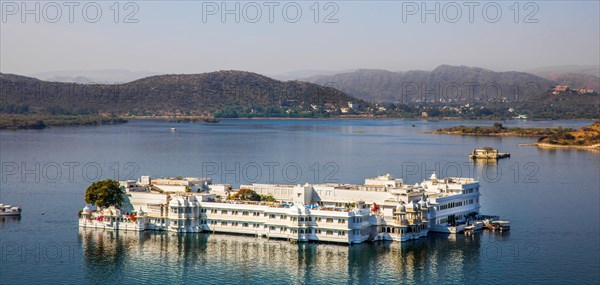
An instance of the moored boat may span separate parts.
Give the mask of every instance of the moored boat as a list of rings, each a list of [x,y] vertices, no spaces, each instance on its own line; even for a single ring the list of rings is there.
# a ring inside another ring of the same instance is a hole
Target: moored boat
[[[495,231],[505,232],[510,230],[510,222],[508,221],[504,221],[501,220],[497,221],[492,221],[490,224],[490,228]]]
[[[21,213],[22,209],[20,207],[8,205],[0,204],[0,216],[17,216],[21,215]]]

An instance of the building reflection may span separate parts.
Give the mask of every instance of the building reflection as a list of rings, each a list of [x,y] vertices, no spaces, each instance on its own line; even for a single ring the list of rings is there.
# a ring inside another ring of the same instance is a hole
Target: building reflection
[[[254,237],[219,234],[179,234],[168,232],[117,232],[80,228],[79,233],[87,275],[90,281],[105,280],[109,282],[130,282],[131,274],[135,271],[135,282],[156,281],[156,271],[179,278],[168,282],[181,282],[201,279],[211,283],[227,280],[259,280],[268,281],[268,277],[279,282],[294,283],[328,283],[346,280],[350,283],[378,283],[394,281],[429,283],[440,281],[453,283],[449,276],[457,281],[478,281],[479,273],[481,235],[466,237],[462,235],[431,235],[426,238],[405,243],[389,242],[364,243],[350,246],[346,245],[306,243],[295,244],[284,240],[272,240]]]

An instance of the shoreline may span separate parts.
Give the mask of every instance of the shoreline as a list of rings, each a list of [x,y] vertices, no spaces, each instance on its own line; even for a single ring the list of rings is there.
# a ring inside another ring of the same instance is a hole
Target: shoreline
[[[540,137],[540,135],[530,134],[505,133],[482,134],[471,133],[449,132],[439,132],[436,131],[432,132],[427,132],[427,134],[448,135],[458,135],[467,136],[488,137],[506,137],[510,136],[515,137]]]
[[[537,148],[556,149],[573,149],[588,150],[592,150],[596,151],[600,150],[600,144],[590,145],[586,146],[576,145],[560,145],[544,143],[537,143],[533,144],[530,144],[539,147]]]

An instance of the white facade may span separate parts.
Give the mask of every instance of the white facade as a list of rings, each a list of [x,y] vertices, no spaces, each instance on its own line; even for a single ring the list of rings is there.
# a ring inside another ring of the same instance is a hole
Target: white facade
[[[144,185],[132,184],[128,181],[120,183],[127,189],[128,198],[136,212],[120,214],[125,220],[116,215],[107,225],[105,212],[94,212],[84,209],[80,221],[81,227],[102,227],[118,230],[123,229],[142,230],[165,230],[179,232],[217,232],[243,234],[300,241],[322,241],[346,243],[359,243],[369,240],[387,240],[404,241],[426,236],[428,231],[459,232],[479,211],[479,182],[465,178],[447,178],[438,180],[435,175],[419,184],[407,185],[388,174],[373,178],[367,178],[364,185],[344,184],[287,185],[265,184],[254,184],[242,185],[239,189],[250,189],[261,195],[272,195],[278,202],[225,201],[230,185],[209,185],[208,190],[200,193],[160,192]],[[103,224],[89,221],[97,221],[102,215]],[[157,180],[151,180],[153,187]]]

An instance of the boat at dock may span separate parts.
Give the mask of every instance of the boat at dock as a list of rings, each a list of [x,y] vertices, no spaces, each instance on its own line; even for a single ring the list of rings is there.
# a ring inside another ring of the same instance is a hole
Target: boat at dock
[[[510,223],[509,221],[499,220],[497,221],[492,221],[489,225],[488,227],[490,230],[502,232],[506,232],[510,230]]]
[[[22,209],[20,207],[16,206],[7,205],[3,204],[0,204],[0,216],[20,216],[21,214]]]
[[[496,149],[494,149],[490,147],[485,147],[482,149],[474,149],[470,155],[469,156],[470,159],[475,160],[480,159],[491,160],[495,160],[504,158],[508,158],[510,157],[510,153],[501,153]]]

